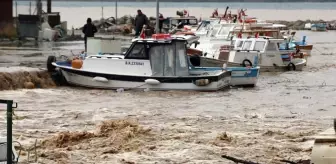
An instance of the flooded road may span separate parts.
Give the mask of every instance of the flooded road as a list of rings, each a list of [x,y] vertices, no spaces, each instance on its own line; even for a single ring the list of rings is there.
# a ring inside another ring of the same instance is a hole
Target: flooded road
[[[162,164],[175,163],[208,163],[214,164],[233,163],[220,157],[223,154],[260,163],[279,163],[279,159],[297,160],[302,159],[309,159],[313,143],[314,135],[332,126],[332,120],[335,115],[336,99],[336,67],[335,58],[336,41],[333,37],[335,32],[322,33],[304,32],[299,32],[298,35],[307,35],[307,40],[314,44],[315,49],[312,57],[308,59],[308,66],[301,72],[289,72],[273,74],[262,73],[256,87],[251,89],[235,88],[226,91],[214,92],[182,92],[178,91],[160,92],[143,92],[137,91],[117,92],[113,90],[95,90],[80,88],[63,87],[47,89],[0,91],[0,99],[12,99],[20,105],[16,110],[13,128],[15,139],[23,144],[24,149],[31,147],[37,138],[38,142],[38,162],[43,163],[116,163],[158,163]],[[1,130],[1,135],[6,135],[5,106],[0,104]],[[20,157],[23,162],[27,162],[27,151]],[[6,56],[7,51],[1,50]],[[47,53],[59,52],[55,50]],[[30,160],[34,159],[31,154]]]

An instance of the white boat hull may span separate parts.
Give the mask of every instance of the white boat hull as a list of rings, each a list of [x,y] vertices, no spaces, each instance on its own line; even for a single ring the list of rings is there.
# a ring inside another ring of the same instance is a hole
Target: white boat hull
[[[161,82],[160,84],[150,84],[145,82],[145,80],[142,82],[138,81],[118,80],[109,79],[105,80],[94,80],[97,79],[102,79],[103,77],[96,76],[92,78],[92,74],[84,75],[72,73],[71,69],[67,69],[61,68],[62,75],[63,75],[68,83],[74,85],[91,88],[112,89],[120,89],[118,88],[139,90],[143,89],[156,90],[186,90],[209,91],[215,91],[223,89],[230,85],[231,77],[231,72],[224,73],[222,76],[218,77],[218,81],[214,81],[205,86],[198,86],[191,82],[169,82],[169,80]],[[148,79],[155,79],[155,77],[150,77],[149,75]],[[176,81],[176,78],[171,78],[172,80],[175,79]],[[131,79],[133,77],[128,77]],[[125,79],[125,75],[123,78]],[[190,78],[191,77],[185,77]]]
[[[201,57],[200,66],[203,67],[222,67],[224,63],[225,63],[229,64],[226,66],[231,67],[241,67],[242,65],[242,63],[227,62],[227,61],[222,60],[218,60],[209,58]],[[270,66],[260,65],[260,72],[271,72],[284,71],[288,71],[288,69],[287,65],[277,66]],[[295,63],[295,70],[298,71],[302,71],[304,67],[306,64],[306,60],[302,59],[301,62],[299,62]],[[234,80],[233,76],[231,80],[234,81]],[[230,82],[233,83],[235,82]]]
[[[287,65],[277,66],[266,66],[260,65],[260,71],[263,72],[274,72],[285,71],[289,71],[288,67]],[[305,60],[304,62],[296,63],[295,66],[295,71],[302,71],[306,63]],[[228,62],[228,66],[233,67],[241,66],[241,63],[236,63]]]

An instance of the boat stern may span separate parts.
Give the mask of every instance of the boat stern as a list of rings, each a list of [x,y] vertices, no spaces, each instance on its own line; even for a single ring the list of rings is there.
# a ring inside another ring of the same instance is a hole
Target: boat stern
[[[259,76],[260,71],[260,67],[258,66],[256,67],[250,67],[252,68],[244,67],[228,67],[227,69],[231,71],[232,71],[231,80],[231,81],[230,85],[235,86],[255,86],[257,83]]]

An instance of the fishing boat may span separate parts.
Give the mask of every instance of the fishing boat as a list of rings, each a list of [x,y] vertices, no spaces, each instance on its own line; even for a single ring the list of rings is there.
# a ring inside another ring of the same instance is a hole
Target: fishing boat
[[[216,67],[200,67],[200,65],[194,62],[194,58],[196,57],[202,56],[202,51],[200,51],[194,48],[192,48],[192,45],[198,46],[196,45],[199,44],[199,39],[200,37],[188,32],[184,33],[185,32],[181,32],[173,35],[171,36],[178,38],[183,38],[187,41],[186,45],[187,47],[187,51],[186,51],[189,58],[189,64],[190,72],[199,72],[197,73],[203,72],[223,70],[228,70],[232,71],[230,85],[233,86],[241,86],[252,87],[256,86],[258,80],[260,68],[256,62],[252,67],[241,67],[243,66],[235,67],[229,67],[225,66],[228,64],[221,63],[221,65],[217,65]]]
[[[220,62],[222,60],[215,60],[215,62],[219,62],[218,63],[212,67],[205,67],[214,64],[212,63],[206,63],[208,59],[208,58],[205,60],[201,60],[205,58],[202,57],[202,52],[196,49],[190,47],[187,49],[187,53],[189,57],[189,59],[190,71],[194,72],[207,71],[228,70],[232,71],[231,76],[231,80],[230,85],[233,86],[245,86],[247,87],[252,86],[252,87],[256,86],[258,80],[260,69],[259,65],[255,62],[253,66],[244,67],[240,66],[236,67],[227,67],[227,63],[223,62]],[[254,61],[257,62],[259,61],[257,60]],[[223,65],[223,67],[220,66]]]
[[[152,38],[141,39],[141,38],[133,40],[132,44],[125,54],[116,54],[90,55],[83,60],[77,59],[69,61],[56,61],[55,56],[49,56],[47,62],[48,72],[58,71],[69,84],[92,88],[115,89],[123,88],[124,89],[139,89],[162,90],[186,90],[215,91],[220,90],[229,86],[231,78],[231,71],[227,70],[209,71],[203,71],[195,72],[189,71],[189,64],[186,52],[186,40],[183,38],[174,38],[166,34],[154,34]]]
[[[261,68],[261,71],[279,71],[294,70],[301,71],[306,63],[306,60],[301,58],[294,58],[295,52],[297,51],[289,49],[284,45],[288,45],[284,39],[257,38],[250,38],[248,39],[237,39],[234,46],[235,50],[230,52],[228,62],[229,66],[237,66],[241,65],[245,66],[248,65],[252,66],[252,62],[255,62],[255,60],[259,60],[258,62]]]
[[[320,23],[312,24],[311,27],[311,31],[327,31],[327,23],[326,22],[322,22]]]
[[[301,53],[305,54],[305,56],[311,56],[311,51],[312,53],[313,46],[312,44],[308,44],[306,41],[306,36],[303,36],[301,41],[296,41],[295,38],[295,33],[297,32],[292,32],[289,36],[289,34],[283,37],[289,42],[289,48],[291,49],[295,49],[300,50]],[[305,58],[306,60],[308,59],[306,58]]]
[[[232,40],[234,40],[237,38],[261,37],[266,36],[264,37],[274,38],[278,39],[289,38],[290,48],[295,49],[299,49],[302,55],[295,57],[299,57],[303,56],[307,61],[307,56],[310,56],[313,45],[307,44],[305,35],[302,41],[296,41],[292,38],[294,38],[295,32],[290,33],[282,30],[286,29],[286,25],[269,23],[252,17],[247,17],[244,10],[239,10],[237,15],[226,14],[226,13],[222,16],[218,16],[217,8],[209,20],[203,20],[197,29],[194,33],[195,35],[200,36],[200,43],[197,48],[205,53],[205,57],[213,58],[219,55],[220,47],[224,45],[230,45]],[[234,21],[235,16],[239,21]]]
[[[234,67],[241,66],[245,67],[254,65],[251,63],[257,63],[260,67],[260,71],[278,71],[295,70],[299,71],[303,69],[304,65],[306,64],[306,60],[301,58],[296,58],[294,57],[296,50],[291,49],[283,45],[289,44],[283,39],[261,38],[247,38],[245,39],[236,39],[231,46],[222,47],[219,55],[212,59],[207,57],[201,56],[198,62],[200,66],[209,67],[217,67],[227,63],[228,67]]]
[[[230,45],[232,41],[238,38],[245,38],[259,36],[265,36],[275,38],[284,38],[279,28],[284,27],[281,25],[263,22],[259,23],[260,22],[249,24],[241,24],[226,22],[214,23],[210,23],[206,24],[206,20],[203,26],[200,26],[195,33],[195,35],[200,36],[200,44],[196,47],[205,53],[205,57],[214,58],[219,55],[220,47],[224,45]]]

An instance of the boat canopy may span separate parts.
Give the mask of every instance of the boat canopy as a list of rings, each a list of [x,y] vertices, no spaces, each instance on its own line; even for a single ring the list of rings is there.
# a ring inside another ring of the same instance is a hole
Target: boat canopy
[[[182,39],[172,38],[166,39],[138,39],[134,40],[129,50],[126,52],[125,59],[150,60],[152,72],[152,76],[185,76],[189,75],[189,67],[187,58],[186,45],[186,40]]]
[[[234,47],[236,50],[251,51],[256,51],[260,52],[269,51],[278,51],[278,49],[281,49],[280,45],[285,44],[287,44],[286,43],[285,39],[274,39],[256,38],[252,38],[248,39],[236,39],[235,44],[234,42]]]

